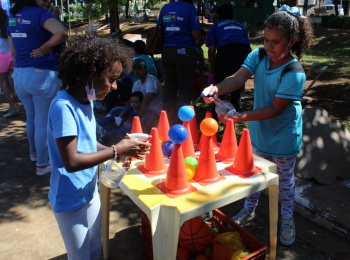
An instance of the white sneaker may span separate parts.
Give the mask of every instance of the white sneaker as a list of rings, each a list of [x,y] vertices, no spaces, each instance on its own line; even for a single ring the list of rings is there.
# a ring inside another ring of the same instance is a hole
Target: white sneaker
[[[280,236],[280,240],[283,245],[291,245],[294,243],[296,235],[294,220],[293,218],[291,219],[281,219],[281,227]]]
[[[51,164],[48,164],[44,167],[36,167],[36,174],[39,176],[45,175],[51,172],[52,168]]]
[[[256,215],[254,210],[252,213],[249,213],[244,207],[238,214],[231,218],[232,220],[242,227],[243,227],[250,221],[254,219]]]

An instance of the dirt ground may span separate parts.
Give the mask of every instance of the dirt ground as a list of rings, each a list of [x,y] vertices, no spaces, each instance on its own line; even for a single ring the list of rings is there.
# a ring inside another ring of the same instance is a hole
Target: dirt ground
[[[54,217],[47,198],[50,176],[35,176],[35,164],[29,161],[29,149],[26,135],[25,114],[23,107],[21,107],[22,114],[18,117],[7,119],[0,117],[0,219],[0,259],[53,259],[57,260],[66,259],[66,252]],[[137,260],[142,258],[142,245],[140,220],[141,212],[122,191],[120,189],[112,191],[110,226],[110,249],[111,259]],[[328,110],[330,114],[341,120],[349,120],[350,110],[350,89],[349,82],[339,81],[327,73],[322,74],[322,79],[315,84],[309,95],[317,99],[317,104]],[[290,248],[279,246],[278,253],[279,259],[336,259],[331,256],[327,256],[317,249],[300,240],[296,245]],[[256,232],[261,232],[260,237],[268,237],[261,228],[268,225],[267,218],[262,214],[260,224]],[[0,96],[0,111],[6,110],[7,106],[2,93]],[[350,32],[334,32],[334,34],[342,35],[344,41],[350,39]],[[254,40],[262,42],[258,28],[255,33],[250,33]],[[295,257],[296,252],[301,256],[303,251],[312,252],[313,257]],[[123,33],[143,33],[145,26],[139,30],[128,29]],[[322,34],[321,38],[334,31],[327,31]],[[247,86],[247,90],[253,90],[250,82]],[[232,214],[232,208],[226,210],[227,214]],[[310,79],[305,86],[311,83]],[[324,29],[320,28],[319,33]],[[242,206],[238,204],[236,208]]]

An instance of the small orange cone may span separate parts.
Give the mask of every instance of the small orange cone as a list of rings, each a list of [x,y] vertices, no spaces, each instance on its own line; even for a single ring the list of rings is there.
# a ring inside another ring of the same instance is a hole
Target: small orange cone
[[[194,116],[189,122],[192,136],[192,140],[194,144],[195,145],[199,144],[200,138],[199,132],[198,130],[198,126],[196,118],[195,110],[193,106],[192,105],[190,106],[194,111]]]
[[[211,139],[212,139],[213,145],[213,149],[215,154],[216,153],[218,152],[220,148],[217,142],[217,138],[216,135],[213,135]],[[203,134],[201,134],[200,142],[199,143],[196,148],[197,150],[201,151],[202,140]],[[205,117],[206,118],[212,118],[212,113],[211,111],[207,111]]]
[[[189,157],[187,156],[196,157],[193,143],[191,133],[189,122],[183,122],[183,126],[187,129],[188,135],[187,139],[181,144],[181,145],[183,152],[184,158]]]
[[[231,163],[234,161],[237,151],[237,141],[236,137],[234,124],[232,119],[229,119],[227,122],[224,133],[220,148],[219,153],[216,154],[216,158],[221,161],[225,163]]]
[[[138,116],[134,116],[131,130],[131,133],[143,133],[143,131],[141,125],[140,118]]]
[[[151,136],[150,141],[151,145],[150,154],[146,155],[145,158],[145,162],[143,165],[139,165],[137,168],[142,172],[148,177],[159,176],[157,175],[165,174],[167,171],[167,167],[165,163],[164,157],[163,157],[161,145],[159,141],[159,137],[157,128],[153,127],[151,130]]]
[[[160,116],[158,125],[158,129],[159,137],[162,143],[165,141],[169,141],[169,137],[168,134],[170,127],[166,111],[164,110],[162,110]]]
[[[192,178],[201,185],[203,186],[220,181],[220,180],[225,179],[225,177],[220,175],[217,170],[215,157],[213,149],[213,145],[211,136],[207,136],[203,134],[202,135],[202,150],[200,154],[196,171],[195,176]]]
[[[160,183],[156,185],[159,189],[169,197],[174,198],[196,191],[197,189],[190,184],[187,178],[186,170],[185,165],[182,149],[180,144],[175,144],[170,161],[168,170],[165,182]]]
[[[261,169],[257,167],[254,166],[254,160],[249,131],[246,127],[242,133],[241,139],[239,145],[234,163],[230,166],[225,168],[227,170],[242,178],[246,178],[251,176],[261,171]]]

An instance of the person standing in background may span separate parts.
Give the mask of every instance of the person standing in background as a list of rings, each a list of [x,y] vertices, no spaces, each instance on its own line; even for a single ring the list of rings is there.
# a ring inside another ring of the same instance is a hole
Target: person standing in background
[[[210,82],[216,84],[222,81],[227,77],[232,75],[238,71],[246,58],[251,51],[250,43],[245,26],[232,19],[233,15],[233,7],[228,4],[223,4],[218,6],[217,11],[218,17],[218,21],[212,25],[208,32],[206,45],[208,46],[208,57],[210,66],[209,71],[210,74],[214,74],[214,82]],[[231,97],[230,101],[238,112],[240,110],[241,98],[241,93],[244,88],[244,83],[239,89],[230,93]]]
[[[8,15],[7,17],[6,11],[0,8],[0,86],[3,92],[6,99],[10,106],[7,110],[3,111],[3,117],[6,118],[17,116],[21,113],[17,104],[17,96],[14,89],[13,81],[11,77],[14,67],[14,61],[12,56],[7,34],[7,21]]]
[[[164,6],[160,13],[162,14],[158,19],[157,26],[161,22],[164,38],[162,57],[162,65],[165,77],[164,103],[164,108],[167,113],[170,125],[172,125],[178,122],[177,112],[180,107],[184,105],[189,105],[194,95],[194,81],[197,57],[195,41],[200,35],[200,31],[201,27],[199,21],[196,10],[191,1],[170,1],[170,3]]]
[[[47,126],[48,112],[51,101],[56,95],[60,87],[60,81],[57,77],[58,70],[57,63],[57,56],[52,48],[65,40],[66,37],[64,25],[42,7],[46,1],[42,0],[17,0],[11,9],[8,24],[8,36],[12,54],[15,55],[15,65],[13,77],[16,92],[24,106],[27,117],[26,126],[30,152],[30,161],[36,161],[37,166],[36,171],[36,175],[43,175],[51,172],[51,166],[49,158],[47,143]]]

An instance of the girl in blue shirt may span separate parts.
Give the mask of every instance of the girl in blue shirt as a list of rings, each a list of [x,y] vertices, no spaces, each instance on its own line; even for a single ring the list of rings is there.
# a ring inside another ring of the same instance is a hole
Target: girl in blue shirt
[[[254,152],[258,155],[274,162],[277,166],[277,172],[279,176],[279,190],[281,206],[281,219],[280,239],[283,244],[290,245],[294,242],[296,233],[293,217],[293,212],[295,192],[294,169],[297,154],[300,153],[302,137],[302,110],[301,106],[302,94],[305,81],[305,72],[301,69],[294,69],[282,74],[285,68],[291,64],[296,68],[301,67],[297,59],[292,56],[291,51],[299,58],[310,46],[313,34],[310,22],[301,15],[300,8],[284,6],[266,20],[264,27],[264,47],[267,55],[260,57],[258,48],[251,52],[238,72],[213,87],[209,93],[210,96],[215,93],[221,95],[236,90],[248,79],[254,74],[254,82],[255,94],[253,111],[239,112],[231,116],[234,122],[245,121],[250,121],[249,128]],[[255,209],[258,203],[259,192],[246,198],[244,209],[237,215],[232,219],[242,226],[255,217]],[[206,102],[213,102],[212,98],[205,98]]]
[[[49,110],[48,127],[48,144],[52,167],[50,183],[49,197],[68,255],[68,259],[98,259],[101,251],[101,207],[97,184],[97,165],[107,160],[119,157],[120,155],[140,158],[144,155],[149,153],[149,144],[131,139],[124,139],[111,147],[107,147],[96,141],[96,122],[93,111],[93,100],[97,99],[102,100],[111,91],[117,88],[116,81],[123,67],[130,68],[130,52],[125,48],[120,46],[117,41],[107,38],[79,37],[71,38],[68,47],[64,49],[59,58],[59,78],[69,87],[65,90],[59,92],[52,102]]]

